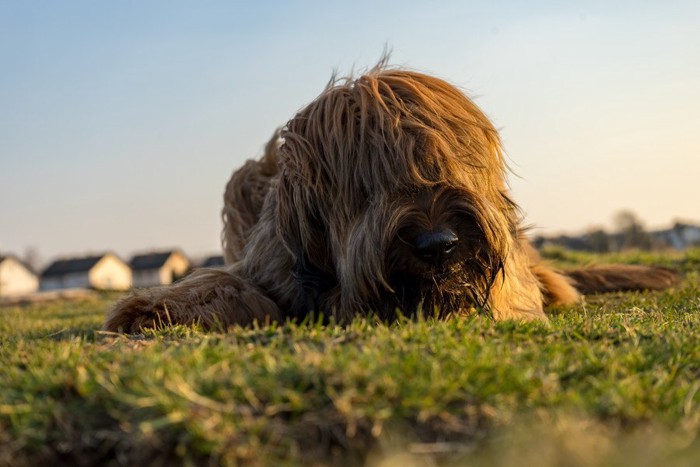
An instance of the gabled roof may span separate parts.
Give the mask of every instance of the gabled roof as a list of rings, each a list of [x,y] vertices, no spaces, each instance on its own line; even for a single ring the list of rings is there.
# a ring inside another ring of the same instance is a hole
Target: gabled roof
[[[26,269],[31,273],[36,275],[36,273],[33,268],[13,254],[9,254],[7,255],[0,255],[0,263],[4,262],[6,260],[11,259],[23,266]]]
[[[221,267],[225,265],[225,261],[223,255],[214,255],[216,256],[211,256],[205,259],[202,263],[200,267],[206,268],[210,268]]]
[[[20,263],[24,264],[16,255],[12,254],[0,254],[0,263],[8,259],[12,259]]]
[[[130,264],[132,270],[136,271],[140,270],[157,269],[161,268],[170,257],[175,253],[185,256],[178,250],[171,250],[164,252],[158,252],[140,255],[136,255],[131,259]]]
[[[74,273],[87,272],[99,262],[103,258],[108,254],[106,253],[101,255],[78,258],[67,259],[63,259],[55,261],[43,271],[41,275],[43,278],[62,275],[70,273]]]

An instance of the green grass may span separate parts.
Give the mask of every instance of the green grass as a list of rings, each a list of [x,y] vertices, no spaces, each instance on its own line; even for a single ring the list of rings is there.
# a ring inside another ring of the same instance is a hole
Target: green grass
[[[56,464],[86,465],[119,464],[257,464],[376,465],[435,465],[695,465],[700,456],[700,284],[695,251],[665,260],[685,271],[686,279],[677,289],[659,293],[616,294],[590,298],[586,305],[556,310],[549,325],[496,323],[482,317],[446,321],[405,321],[389,326],[358,320],[347,328],[291,324],[254,329],[236,329],[227,334],[203,332],[195,328],[178,327],[128,338],[99,332],[104,312],[116,296],[106,295],[87,300],[0,309],[0,465]],[[567,264],[591,260],[566,258]]]

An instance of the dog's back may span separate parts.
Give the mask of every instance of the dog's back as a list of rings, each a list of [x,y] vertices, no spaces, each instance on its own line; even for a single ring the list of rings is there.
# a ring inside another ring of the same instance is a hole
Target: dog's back
[[[226,186],[224,194],[224,206],[222,210],[223,225],[222,240],[224,256],[228,265],[240,259],[244,247],[248,241],[252,227],[258,222],[264,201],[270,187],[270,181],[278,174],[278,152],[280,140],[278,131],[276,131],[265,147],[263,156],[257,160],[247,160],[243,167],[235,171]]]

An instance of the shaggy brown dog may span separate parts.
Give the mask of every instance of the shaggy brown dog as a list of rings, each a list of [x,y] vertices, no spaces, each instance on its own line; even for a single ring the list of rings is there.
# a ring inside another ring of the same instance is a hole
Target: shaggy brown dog
[[[109,312],[105,327],[112,331],[135,332],[144,327],[198,322],[207,327],[302,318],[315,311],[342,323],[360,315],[373,314],[383,320],[395,319],[398,312],[410,315],[420,311],[441,317],[484,309],[496,319],[545,320],[544,305],[574,303],[580,299],[579,290],[594,292],[624,289],[668,287],[676,277],[669,270],[630,266],[615,266],[571,272],[566,276],[544,265],[524,238],[518,207],[511,199],[505,182],[506,168],[497,131],[479,108],[458,89],[439,79],[412,71],[389,69],[380,65],[360,78],[333,80],[317,99],[298,113],[269,143],[261,160],[248,162],[230,179],[225,194],[223,242],[228,265],[225,270],[199,270],[172,286],[136,292],[121,301]]]

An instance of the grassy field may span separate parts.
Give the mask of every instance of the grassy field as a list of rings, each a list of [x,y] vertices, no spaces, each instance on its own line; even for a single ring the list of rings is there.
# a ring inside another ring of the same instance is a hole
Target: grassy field
[[[180,327],[129,337],[100,332],[103,313],[116,296],[104,295],[80,301],[0,308],[0,465],[158,465],[211,463],[229,465],[539,465],[698,465],[700,451],[700,250],[680,256],[632,255],[598,258],[559,251],[550,251],[546,255],[563,265],[609,260],[672,265],[685,273],[684,284],[668,292],[616,294],[589,298],[585,305],[554,311],[550,325],[499,323],[480,317],[443,322],[407,321],[388,326],[359,320],[347,328],[309,324],[233,330],[225,334]]]

